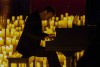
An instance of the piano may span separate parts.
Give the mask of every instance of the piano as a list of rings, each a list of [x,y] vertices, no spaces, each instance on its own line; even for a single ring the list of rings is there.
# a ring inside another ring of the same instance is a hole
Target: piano
[[[50,41],[46,41],[46,46],[45,46],[47,51],[56,51],[60,52],[65,51],[68,53],[67,58],[67,64],[66,62],[67,66],[68,67],[75,67],[75,61],[76,57],[75,59],[75,54],[73,53],[78,52],[82,50],[85,50],[87,47],[89,43],[88,39],[88,35],[87,28],[85,27],[75,27],[73,28],[56,28],[56,37],[54,37],[54,40]],[[71,63],[69,62],[72,61]]]
[[[46,41],[46,50],[63,51],[77,51],[75,52],[80,51],[86,49],[87,46],[89,42],[88,41],[88,33],[86,27],[76,27],[74,28],[56,28],[56,37],[54,37],[54,40],[50,41]]]

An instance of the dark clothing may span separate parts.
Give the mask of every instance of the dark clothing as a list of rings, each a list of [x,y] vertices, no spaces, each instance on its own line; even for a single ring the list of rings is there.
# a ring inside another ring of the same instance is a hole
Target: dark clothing
[[[18,52],[24,55],[24,54],[27,55],[31,56],[36,54],[35,50],[40,49],[38,48],[43,48],[45,47],[40,47],[40,43],[41,39],[42,39],[46,36],[48,35],[44,33],[42,33],[42,28],[41,23],[42,25],[41,20],[41,19],[38,12],[36,12],[34,13],[29,16],[28,17],[26,21],[24,29],[22,34],[18,43],[18,45],[16,49]]]
[[[40,44],[41,39],[44,39],[45,36],[48,36],[48,34],[42,33],[42,24],[41,19],[39,13],[40,12],[34,12],[36,13],[31,13],[33,14],[29,15],[26,21],[24,29],[22,34],[18,43],[18,45],[16,49],[16,50],[24,56],[21,57],[26,58],[28,58],[32,56],[44,57],[48,57],[47,58],[49,64],[49,67],[60,67],[60,64],[57,56],[56,51],[47,51],[46,52],[45,47],[41,47]]]

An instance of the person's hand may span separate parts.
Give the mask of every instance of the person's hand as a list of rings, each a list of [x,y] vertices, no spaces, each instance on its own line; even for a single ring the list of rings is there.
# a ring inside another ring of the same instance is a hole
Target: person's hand
[[[56,36],[54,34],[50,34],[49,33],[48,37],[52,38]]]

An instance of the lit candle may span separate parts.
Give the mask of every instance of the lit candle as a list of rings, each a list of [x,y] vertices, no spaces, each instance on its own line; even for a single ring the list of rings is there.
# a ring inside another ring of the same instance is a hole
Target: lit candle
[[[2,29],[2,37],[5,37],[5,29]]]
[[[6,50],[6,47],[4,46],[2,46],[2,52]]]
[[[51,20],[50,22],[50,26],[54,26],[54,20]]]
[[[23,15],[20,15],[19,18],[19,20],[23,20]]]
[[[14,26],[18,26],[18,20],[15,20],[14,25]]]
[[[21,37],[22,33],[22,31],[19,31],[19,37]]]
[[[13,45],[9,45],[10,49],[10,52],[13,52]]]
[[[24,28],[24,23],[22,26],[22,32]]]
[[[16,46],[18,44],[19,40],[16,39]]]
[[[15,21],[15,16],[12,16],[12,21]]]
[[[19,20],[19,24],[21,27],[24,23],[24,20]]]
[[[85,15],[83,15],[83,27],[85,24]]]
[[[66,67],[66,65],[63,65],[63,67]]]
[[[0,67],[4,67],[4,64],[1,64]]]
[[[11,67],[17,67],[17,64],[15,63],[11,63]]]
[[[11,29],[10,37],[11,36],[12,38],[15,34],[15,29]]]
[[[5,37],[5,29],[2,29],[0,32],[0,37]]]
[[[4,40],[1,36],[0,39],[0,45],[4,45]]]
[[[68,17],[68,28],[72,28],[72,18],[70,17]]]
[[[6,37],[9,37],[9,29],[7,27],[6,32]]]
[[[40,64],[40,62],[36,62],[36,67],[41,67]]]
[[[0,54],[1,64],[3,60],[3,54]]]
[[[77,26],[81,26],[81,21],[79,20],[78,19]]]
[[[14,37],[10,40],[12,40],[12,44],[11,42],[12,45],[16,45],[16,37]]]
[[[62,13],[60,17],[61,19],[62,21],[64,16]]]
[[[10,45],[11,43],[11,38],[10,37],[6,37],[6,45]]]
[[[11,24],[10,23],[10,19],[7,19],[7,25]]]
[[[8,54],[9,50],[9,46],[6,46],[6,51]]]
[[[65,13],[65,17],[68,17],[68,13]]]
[[[19,21],[19,16],[17,16],[17,20]]]
[[[59,17],[56,17],[56,21],[59,21]]]

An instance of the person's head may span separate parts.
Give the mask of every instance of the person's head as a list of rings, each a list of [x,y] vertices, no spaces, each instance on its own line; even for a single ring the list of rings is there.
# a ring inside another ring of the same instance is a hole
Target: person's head
[[[40,13],[40,16],[42,20],[48,20],[54,16],[55,16],[56,13],[54,8],[50,6],[47,6],[47,7],[43,9]]]

